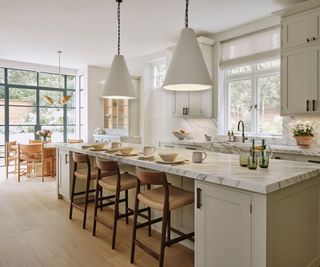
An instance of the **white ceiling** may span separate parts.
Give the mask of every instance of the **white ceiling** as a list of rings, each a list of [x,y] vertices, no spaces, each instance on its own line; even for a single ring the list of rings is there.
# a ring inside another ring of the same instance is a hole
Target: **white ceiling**
[[[77,68],[86,64],[108,66],[116,52],[116,2],[112,0],[0,0],[0,58],[50,65],[57,65],[57,50],[63,50],[62,67]],[[131,59],[150,54],[173,45],[177,40],[180,30],[184,25],[184,10],[185,0],[124,0],[122,7],[122,47],[121,51],[127,59]],[[189,11],[189,26],[194,28],[197,33],[216,33],[252,21],[268,16],[272,12],[282,8],[289,2],[296,2],[300,0],[191,0]]]

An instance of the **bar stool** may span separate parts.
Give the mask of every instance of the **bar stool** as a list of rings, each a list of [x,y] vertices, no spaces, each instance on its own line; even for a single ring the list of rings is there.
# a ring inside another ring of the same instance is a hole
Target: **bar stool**
[[[73,178],[72,182],[71,197],[69,216],[70,221],[72,219],[73,209],[74,208],[78,209],[84,213],[83,222],[83,229],[85,229],[86,225],[87,210],[89,199],[89,193],[95,192],[97,190],[93,189],[90,190],[90,181],[96,179],[98,175],[98,169],[97,167],[91,168],[91,164],[88,155],[74,152],[73,151],[72,155],[74,163]],[[86,184],[85,191],[75,193],[75,188],[76,180],[78,179],[87,181],[86,182]],[[82,195],[85,194],[85,201],[84,203],[85,205],[83,209],[81,206],[74,202],[74,197],[77,196]],[[87,168],[79,170],[78,169],[78,164],[79,164],[84,162],[87,166]],[[100,194],[102,195],[102,190],[100,190]]]
[[[126,172],[122,174],[120,172],[119,166],[117,161],[105,160],[98,158],[97,157],[96,162],[98,169],[98,177],[96,183],[96,193],[94,213],[93,232],[94,237],[96,233],[96,223],[99,222],[113,230],[112,245],[112,249],[115,249],[117,226],[117,221],[122,218],[126,218],[126,224],[128,224],[128,219],[130,215],[133,215],[133,210],[128,207],[128,190],[136,188],[137,177],[130,174]],[[114,204],[114,210],[113,225],[111,225],[98,215],[98,208],[103,209],[101,207],[110,206]],[[144,208],[138,211],[143,212],[148,212],[147,216],[143,214],[139,215],[149,221],[151,220],[151,208]],[[115,193],[111,195],[103,196],[98,194],[102,188]],[[119,204],[123,202],[125,203],[125,211],[122,215],[119,211]],[[124,198],[120,199],[120,193],[124,191]],[[148,229],[149,236],[151,236],[151,225]],[[107,203],[103,203],[104,199],[109,201]],[[147,184],[147,188],[151,188]]]
[[[137,167],[136,168],[137,182],[134,215],[132,239],[131,256],[131,263],[134,263],[135,249],[135,245],[136,245],[148,253],[159,261],[159,266],[162,267],[164,263],[164,257],[165,247],[187,239],[193,240],[194,232],[185,234],[173,228],[170,223],[171,213],[172,210],[194,203],[194,193],[192,192],[186,191],[168,184],[166,174],[162,172],[147,170]],[[137,229],[147,226],[147,223],[137,223],[137,217],[139,214],[139,201],[146,205],[146,206],[163,212],[163,216],[152,220],[148,223],[153,224],[162,221],[160,252],[160,255],[154,251],[137,239],[136,234]],[[140,182],[155,185],[160,185],[162,186],[142,192],[140,192]],[[171,240],[171,231],[179,235],[180,236]],[[166,237],[166,231],[167,233],[167,240]]]

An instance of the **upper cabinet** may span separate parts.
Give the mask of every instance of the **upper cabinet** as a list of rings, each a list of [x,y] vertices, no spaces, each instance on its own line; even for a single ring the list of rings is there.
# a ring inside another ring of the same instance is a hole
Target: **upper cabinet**
[[[320,114],[320,84],[319,80],[320,76],[320,7],[298,13],[291,14],[290,10],[286,12],[279,12],[278,15],[289,14],[282,18],[281,24],[281,41],[282,45],[281,54],[281,114],[285,116],[298,115]]]
[[[282,24],[282,49],[293,48],[298,46],[307,45],[311,45],[315,43],[319,43],[320,35],[320,9],[315,10],[306,13],[300,14],[283,19]]]
[[[139,135],[139,98],[135,99],[129,99],[131,100],[123,99],[103,99],[103,127],[106,129],[113,129],[120,130],[128,135],[137,136]],[[139,79],[132,79],[133,86],[136,90],[138,96],[139,88]]]
[[[172,117],[191,117],[208,118],[212,118],[213,114],[213,88],[208,90],[200,91],[179,91],[173,92],[173,106]],[[200,48],[201,50],[206,64],[211,78],[212,78],[213,51],[213,47],[214,41],[203,37],[198,38]]]

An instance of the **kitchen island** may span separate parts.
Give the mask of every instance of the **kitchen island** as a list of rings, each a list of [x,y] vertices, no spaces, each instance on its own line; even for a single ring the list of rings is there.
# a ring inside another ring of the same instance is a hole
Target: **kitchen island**
[[[163,148],[158,151],[174,150],[186,159],[185,163],[177,165],[170,165],[141,160],[136,156],[126,157],[100,152],[85,150],[78,144],[57,144],[58,196],[68,200],[70,195],[71,172],[73,164],[71,155],[72,151],[88,154],[93,157],[99,157],[118,161],[122,167],[134,171],[134,165],[166,172],[170,177],[170,183],[177,179],[182,187],[193,185],[196,196],[194,212],[187,210],[174,215],[181,218],[174,223],[180,223],[182,228],[194,226],[190,221],[195,221],[195,266],[224,266],[251,267],[319,266],[320,262],[319,236],[320,224],[319,216],[320,192],[320,174],[319,165],[310,163],[272,160],[268,169],[249,170],[239,166],[239,159],[237,155],[232,155],[209,152],[206,160],[200,164],[191,163],[192,154],[191,150]],[[142,150],[141,146],[133,145],[138,152]]]

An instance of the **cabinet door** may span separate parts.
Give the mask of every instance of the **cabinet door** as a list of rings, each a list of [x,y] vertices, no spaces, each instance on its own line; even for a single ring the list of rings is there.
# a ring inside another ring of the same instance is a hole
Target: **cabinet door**
[[[310,50],[307,46],[307,48],[301,48],[286,52],[283,52],[282,56],[281,73],[281,111],[283,115],[298,114],[304,114],[308,113],[307,109],[307,105],[306,101],[309,100],[310,88],[308,85],[310,81],[308,70],[308,67],[310,55]],[[309,111],[311,108],[311,104],[309,101]]]
[[[175,105],[174,116],[183,116],[183,109],[185,108],[189,108],[189,96],[188,92],[182,92],[178,91],[176,92],[175,93],[175,98],[174,96]]]
[[[320,45],[319,45],[312,47],[312,54],[311,56],[312,64],[309,65],[309,70],[312,76],[311,80],[313,92],[312,97],[312,101],[315,101],[315,103],[312,103],[312,108],[316,113],[320,113],[320,64]]]
[[[307,38],[309,38],[310,32],[310,22],[307,15],[300,15],[292,18],[284,19],[282,23],[282,48],[290,48],[296,46],[307,44]]]
[[[225,189],[212,185],[197,181],[196,186],[196,190],[201,190],[200,197],[201,207],[195,209],[196,219],[196,266],[210,267],[214,266],[225,267],[235,266],[240,267],[251,267],[251,214],[250,210],[251,204],[251,195],[235,191]]]
[[[59,150],[58,163],[58,173],[57,171],[58,177],[58,195],[59,195],[65,199],[68,200],[70,199],[70,193],[69,195],[70,189],[70,168],[69,170],[70,163],[69,152]]]
[[[320,40],[320,9],[315,10],[310,16],[310,29],[311,31],[310,38],[312,38],[314,37],[318,43]]]
[[[200,116],[202,113],[201,108],[202,110],[201,99],[201,94],[198,92],[194,92],[190,91],[189,93],[188,91],[189,109],[189,114],[187,115],[194,116]]]

